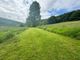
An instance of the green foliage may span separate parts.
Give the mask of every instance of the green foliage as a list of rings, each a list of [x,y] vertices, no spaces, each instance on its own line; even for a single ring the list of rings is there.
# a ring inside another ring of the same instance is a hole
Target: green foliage
[[[74,14],[73,12],[69,19],[72,20],[80,20],[80,10],[76,10],[78,11],[74,11]]]
[[[36,27],[34,26],[40,25],[41,16],[40,15],[40,7],[39,3],[35,1],[35,3],[34,1],[30,7],[30,10],[29,15],[26,21],[26,25],[32,27]]]
[[[22,23],[21,22],[20,27],[24,27],[26,25]]]
[[[76,21],[80,20],[80,10],[75,10],[77,11],[74,11],[66,13],[63,14],[55,17],[56,16],[51,16],[48,20],[48,24],[52,24],[57,23],[69,21]]]
[[[40,24],[41,25],[47,25],[48,22],[46,21],[49,19],[41,19]]]
[[[55,16],[53,16],[48,19],[48,24],[58,23],[57,22],[57,20]]]

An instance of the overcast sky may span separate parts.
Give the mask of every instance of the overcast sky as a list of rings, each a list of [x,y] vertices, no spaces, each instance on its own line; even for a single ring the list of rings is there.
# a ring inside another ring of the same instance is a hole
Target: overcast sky
[[[19,21],[24,22],[25,22],[25,20],[28,16],[30,4],[32,4],[33,1],[36,1],[34,0],[0,0],[0,17],[8,18]],[[36,0],[37,1],[40,3],[41,9],[41,14],[42,18],[47,18],[53,15],[59,15],[70,11],[80,9],[80,0]]]

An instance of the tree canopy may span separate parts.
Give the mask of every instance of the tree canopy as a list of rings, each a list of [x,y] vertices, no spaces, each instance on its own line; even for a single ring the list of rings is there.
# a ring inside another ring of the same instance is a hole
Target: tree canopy
[[[41,21],[40,10],[40,6],[38,2],[34,1],[31,5],[29,11],[30,9],[29,15],[26,22],[27,26],[31,26],[34,27],[38,25],[39,25],[40,19]]]

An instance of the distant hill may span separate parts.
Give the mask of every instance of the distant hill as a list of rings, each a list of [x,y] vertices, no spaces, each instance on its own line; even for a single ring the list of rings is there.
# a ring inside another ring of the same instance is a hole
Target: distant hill
[[[60,19],[58,20],[69,21],[80,20],[80,10],[77,10],[63,14],[59,16],[56,17]]]
[[[20,26],[21,22],[14,21],[6,18],[1,18],[0,16],[0,26]]]
[[[63,15],[55,16],[51,16],[47,21],[48,24],[52,24],[61,22],[72,21],[76,21],[80,20],[80,10],[77,10],[70,12],[62,14]]]

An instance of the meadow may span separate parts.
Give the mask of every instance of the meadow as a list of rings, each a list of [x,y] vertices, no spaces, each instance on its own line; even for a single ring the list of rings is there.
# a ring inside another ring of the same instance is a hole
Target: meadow
[[[15,30],[13,28],[7,30],[9,31],[12,31],[13,32],[13,29],[15,32],[14,33],[16,33],[13,37],[10,38],[6,41],[5,40],[7,39],[4,40],[5,42],[1,42],[0,45],[0,60],[80,60],[80,42],[79,38],[80,34],[79,35],[80,29],[80,21],[76,21],[72,22],[60,23],[58,24],[46,25],[33,28],[27,28],[29,29],[25,28],[26,29],[22,28],[15,28]],[[6,36],[5,31],[7,31],[6,29],[4,32],[5,33],[0,32],[0,36],[5,34]],[[17,34],[17,32],[18,32],[20,33]],[[4,30],[3,28],[2,32]],[[76,36],[76,37],[74,36],[75,34]],[[16,30],[17,29],[19,30]]]
[[[24,30],[25,30],[25,27],[21,28],[23,27],[12,27],[4,26],[0,26],[0,43],[4,42],[12,38],[16,35],[20,33]]]
[[[79,39],[80,41],[80,21],[75,21],[73,22],[66,22],[55,24],[43,26],[38,27],[45,30],[46,30],[50,32],[60,34],[66,36],[70,36],[68,37]]]

